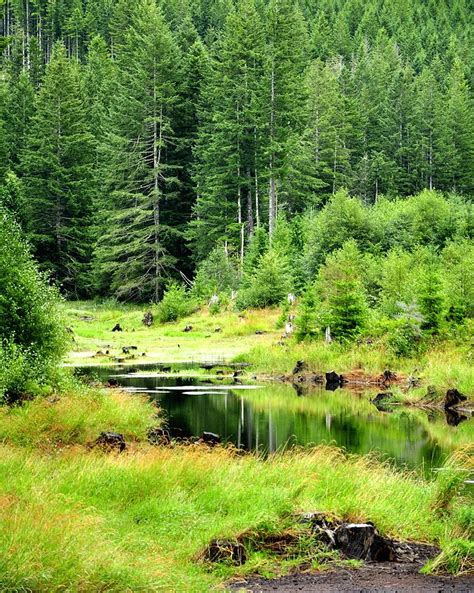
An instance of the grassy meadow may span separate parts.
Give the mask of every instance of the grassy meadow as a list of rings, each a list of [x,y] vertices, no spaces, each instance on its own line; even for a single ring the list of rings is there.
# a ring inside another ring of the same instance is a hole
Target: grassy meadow
[[[370,457],[349,456],[339,449],[324,447],[278,454],[265,459],[223,448],[211,449],[201,445],[177,446],[173,448],[153,447],[145,442],[146,426],[157,425],[155,406],[140,397],[94,390],[41,401],[26,402],[22,407],[3,410],[0,419],[0,521],[0,587],[2,591],[68,592],[111,591],[156,591],[199,592],[224,589],[224,583],[235,576],[253,573],[272,575],[284,573],[304,562],[319,570],[341,562],[336,555],[321,552],[303,538],[295,550],[283,558],[249,543],[248,561],[242,568],[221,564],[212,567],[198,558],[212,538],[232,538],[246,532],[251,534],[250,541],[258,542],[266,534],[294,533],[298,528],[294,514],[300,511],[325,510],[347,520],[372,520],[384,535],[438,544],[446,551],[434,567],[439,571],[464,572],[472,570],[472,509],[463,487],[464,471],[472,461],[468,448],[460,449],[437,480],[427,481],[415,473],[401,472]],[[91,446],[98,431],[112,427],[123,431],[129,444],[124,454],[106,453]]]
[[[120,391],[80,384],[65,370],[59,388],[46,395],[0,410],[0,590],[11,593],[168,592],[200,593],[210,590],[223,591],[233,578],[256,573],[268,576],[284,574],[302,565],[321,571],[345,563],[335,552],[326,552],[301,531],[296,514],[308,511],[327,511],[346,521],[373,521],[384,536],[436,544],[443,552],[424,569],[440,573],[465,574],[474,571],[472,494],[464,478],[474,469],[472,444],[466,422],[453,435],[448,447],[454,452],[446,466],[430,480],[418,472],[404,471],[371,455],[355,456],[329,445],[265,455],[244,454],[232,448],[187,444],[158,447],[148,444],[147,430],[162,423],[159,409],[146,398]],[[74,339],[67,364],[102,364],[116,359],[170,362],[231,359],[253,363],[248,373],[266,375],[290,372],[297,359],[305,359],[313,371],[363,369],[373,374],[388,367],[407,374],[417,372],[425,381],[471,389],[473,377],[465,351],[450,345],[434,350],[419,361],[396,361],[389,359],[381,347],[365,345],[347,348],[319,343],[298,345],[289,340],[279,345],[282,330],[276,330],[279,310],[211,315],[200,311],[176,323],[144,328],[142,320],[146,307],[80,302],[62,306]],[[202,552],[213,538],[236,538],[246,533],[246,565],[208,564],[202,560]],[[318,414],[325,398],[286,398],[276,385],[272,406],[294,413],[302,406],[306,412]],[[128,445],[124,453],[106,452],[93,445],[99,433],[108,429],[122,433]],[[260,544],[268,536],[292,537],[293,544],[283,556]],[[137,345],[136,359],[122,353],[123,346]],[[246,394],[258,409],[260,393]],[[335,407],[344,392],[329,394]],[[125,331],[112,334],[114,324],[120,323]],[[424,415],[419,409],[393,412]],[[438,430],[426,419],[426,432]],[[110,355],[94,357],[99,350]],[[184,333],[186,324],[194,328]]]
[[[298,343],[292,339],[282,340],[283,329],[278,326],[282,311],[276,308],[247,311],[243,313],[225,311],[212,315],[206,309],[202,309],[174,323],[159,324],[156,320],[150,329],[142,324],[143,315],[151,307],[121,304],[114,302],[99,304],[89,301],[67,303],[64,308],[65,321],[73,333],[74,341],[66,362],[70,364],[101,364],[115,362],[118,358],[125,362],[176,362],[233,361],[251,363],[250,374],[273,376],[291,373],[297,360],[305,360],[309,372],[324,372],[333,370],[342,373],[360,369],[368,374],[378,374],[387,369],[420,379],[423,387],[399,398],[410,403],[419,399],[427,392],[425,386],[433,384],[442,388],[455,387],[469,396],[474,392],[474,360],[468,340],[460,343],[453,340],[435,342],[429,350],[415,358],[398,358],[380,341],[345,345],[337,343],[327,344],[322,341]],[[138,350],[123,355],[122,347],[136,345]],[[122,326],[123,332],[111,332],[116,322]],[[192,331],[184,332],[186,326],[192,326]]]
[[[278,310],[251,311],[241,315],[233,312],[227,312],[211,315],[206,311],[200,311],[175,323],[160,324],[156,321],[150,329],[142,324],[144,313],[150,310],[149,306],[126,305],[114,302],[102,304],[85,301],[66,304],[64,313],[68,327],[73,331],[74,341],[68,359],[68,363],[81,364],[102,364],[124,356],[122,350],[124,346],[137,345],[137,350],[132,353],[143,362],[184,362],[229,360],[259,345],[265,348],[278,339],[279,333],[274,329],[279,315]],[[122,332],[111,332],[117,322],[124,328]],[[96,352],[109,350],[110,356],[96,357]],[[192,331],[184,332],[184,327],[192,325]],[[255,331],[265,332],[256,336]]]

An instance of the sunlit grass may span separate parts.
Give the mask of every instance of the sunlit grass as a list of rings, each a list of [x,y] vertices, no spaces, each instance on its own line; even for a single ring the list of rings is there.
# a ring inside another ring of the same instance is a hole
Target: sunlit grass
[[[256,533],[278,532],[292,525],[292,514],[299,511],[324,510],[350,521],[372,520],[384,535],[442,544],[446,553],[434,568],[465,571],[469,561],[467,532],[472,524],[469,502],[464,499],[464,482],[457,477],[473,451],[460,452],[436,480],[426,481],[417,473],[397,470],[371,456],[351,456],[336,448],[327,446],[275,454],[264,459],[254,455],[238,455],[235,450],[194,445],[156,448],[146,443],[146,427],[157,423],[155,407],[144,399],[116,391],[102,391],[83,389],[56,399],[39,399],[16,408],[1,408],[0,425],[0,565],[0,590],[31,590],[40,592],[79,591],[147,592],[152,591],[202,592],[221,585],[228,577],[256,572],[268,575],[283,573],[298,564],[298,557],[283,561],[261,551],[249,550],[249,560],[243,567],[219,566],[211,570],[197,558],[211,539],[235,537],[250,530]],[[123,432],[129,445],[124,453],[106,453],[88,446],[103,429]],[[312,564],[319,569],[318,558]],[[464,554],[458,562],[459,550]]]
[[[64,305],[68,325],[73,332],[74,340],[68,362],[101,364],[124,356],[121,349],[125,346],[138,346],[133,354],[139,362],[163,362],[228,360],[247,351],[257,344],[269,344],[278,335],[275,331],[276,320],[279,314],[278,310],[249,311],[241,315],[235,312],[225,311],[216,315],[210,315],[207,310],[202,310],[175,323],[160,324],[156,321],[149,329],[142,324],[143,314],[154,307],[111,303],[97,304],[93,302],[75,302]],[[110,357],[93,358],[98,351],[106,352],[108,349]],[[111,331],[116,323],[120,324],[124,331],[115,333]],[[185,326],[192,326],[192,331],[184,332]],[[255,331],[266,332],[256,335]]]
[[[82,449],[70,449],[55,457],[45,456],[6,446],[1,446],[0,515],[4,527],[0,535],[1,582],[4,589],[15,586],[50,592],[63,590],[160,591],[204,591],[232,574],[245,574],[257,568],[274,574],[278,569],[273,559],[259,556],[250,557],[248,564],[241,568],[223,567],[212,573],[195,559],[211,538],[236,536],[246,530],[276,530],[296,510],[327,510],[347,520],[371,520],[387,535],[430,542],[442,541],[450,529],[451,518],[434,515],[431,508],[437,492],[435,483],[425,482],[412,474],[402,474],[369,458],[347,457],[337,450],[321,447],[309,452],[296,452],[274,456],[264,462],[252,456],[240,458],[225,450],[206,451],[200,448],[156,449],[143,445],[122,456],[87,452]]]
[[[74,444],[92,444],[102,431],[113,431],[123,433],[127,439],[144,440],[148,427],[160,424],[156,417],[157,409],[146,399],[138,395],[131,396],[118,390],[81,389],[77,386],[76,391],[48,398],[37,398],[20,406],[0,406],[0,442],[11,443],[24,446],[44,448]]]

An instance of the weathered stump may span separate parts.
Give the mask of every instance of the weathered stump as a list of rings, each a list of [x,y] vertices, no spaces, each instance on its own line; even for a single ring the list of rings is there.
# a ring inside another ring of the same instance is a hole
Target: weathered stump
[[[126,445],[125,440],[123,435],[119,433],[111,432],[102,432],[96,440],[94,445],[99,446],[106,451],[110,451],[114,449],[117,449],[121,452],[126,449]]]
[[[303,360],[298,360],[292,372],[293,375],[297,375],[301,373],[305,370],[306,370],[306,362]]]
[[[457,389],[449,389],[446,394],[445,399],[444,407],[447,409],[457,405],[462,402],[467,400],[467,397],[459,392]]]
[[[246,561],[246,554],[244,546],[236,540],[224,540],[216,539],[211,541],[204,553],[204,560],[215,563],[219,562],[237,565],[243,565]]]
[[[152,312],[146,312],[144,315],[142,322],[143,325],[147,327],[151,327],[153,323],[154,319]]]

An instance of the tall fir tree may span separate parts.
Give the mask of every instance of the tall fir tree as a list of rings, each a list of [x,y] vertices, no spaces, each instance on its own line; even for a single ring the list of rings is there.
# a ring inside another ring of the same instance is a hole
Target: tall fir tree
[[[178,165],[169,157],[176,142],[174,116],[179,97],[177,91],[177,75],[179,71],[180,51],[160,11],[152,0],[141,0],[136,7],[130,26],[124,35],[124,42],[117,54],[118,80],[105,150],[108,162],[106,193],[103,203],[102,225],[96,251],[96,259],[100,272],[102,286],[107,285],[110,292],[120,298],[158,301],[167,276],[176,261],[169,251],[170,243],[176,240],[177,229],[168,224],[163,210],[169,207],[177,209],[178,181],[177,175]]]
[[[297,147],[304,128],[306,96],[304,82],[305,71],[308,64],[309,46],[308,32],[305,20],[296,4],[290,0],[271,0],[266,12],[267,53],[265,79],[265,99],[263,105],[267,128],[266,147],[267,171],[266,178],[268,190],[268,222],[270,237],[275,229],[279,206],[287,202],[291,209],[292,205],[287,183],[291,173],[299,174],[291,169],[291,156]]]
[[[246,238],[253,233],[254,226],[259,224],[261,213],[259,178],[262,164],[262,140],[264,121],[261,115],[263,96],[265,48],[262,23],[253,0],[241,0],[227,20],[223,38],[217,47],[217,55],[212,65],[203,94],[203,102],[210,104],[210,110],[203,109],[204,118],[199,134],[196,150],[197,163],[196,178],[198,197],[196,207],[196,217],[192,224],[192,238],[200,254],[206,255],[217,241],[229,242],[239,249],[242,262]]]
[[[65,291],[77,297],[86,294],[88,290],[87,273],[91,247],[90,230],[92,184],[91,175],[92,163],[92,136],[88,127],[78,67],[68,59],[64,45],[59,41],[54,47],[51,59],[46,69],[44,83],[38,95],[25,149],[23,153],[21,166],[25,176],[26,192],[31,211],[31,238],[36,255],[43,267],[49,269]]]

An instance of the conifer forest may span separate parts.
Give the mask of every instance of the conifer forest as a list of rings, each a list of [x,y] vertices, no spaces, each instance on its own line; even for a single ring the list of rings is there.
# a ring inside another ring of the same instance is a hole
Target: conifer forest
[[[437,268],[472,257],[472,201],[474,165],[472,91],[472,9],[468,1],[252,0],[2,0],[0,98],[0,203],[19,223],[40,265],[69,298],[104,296],[139,302],[159,301],[172,280],[191,283],[196,275],[218,274],[219,289],[249,285],[260,264],[262,276],[278,278],[271,294],[242,296],[252,305],[277,303],[286,291],[300,292],[313,281],[328,256],[345,246],[353,272],[359,258],[369,258],[372,265],[362,264],[365,285],[375,284],[374,299],[381,293],[386,268],[433,260]],[[448,304],[460,314],[473,303],[456,301]]]

